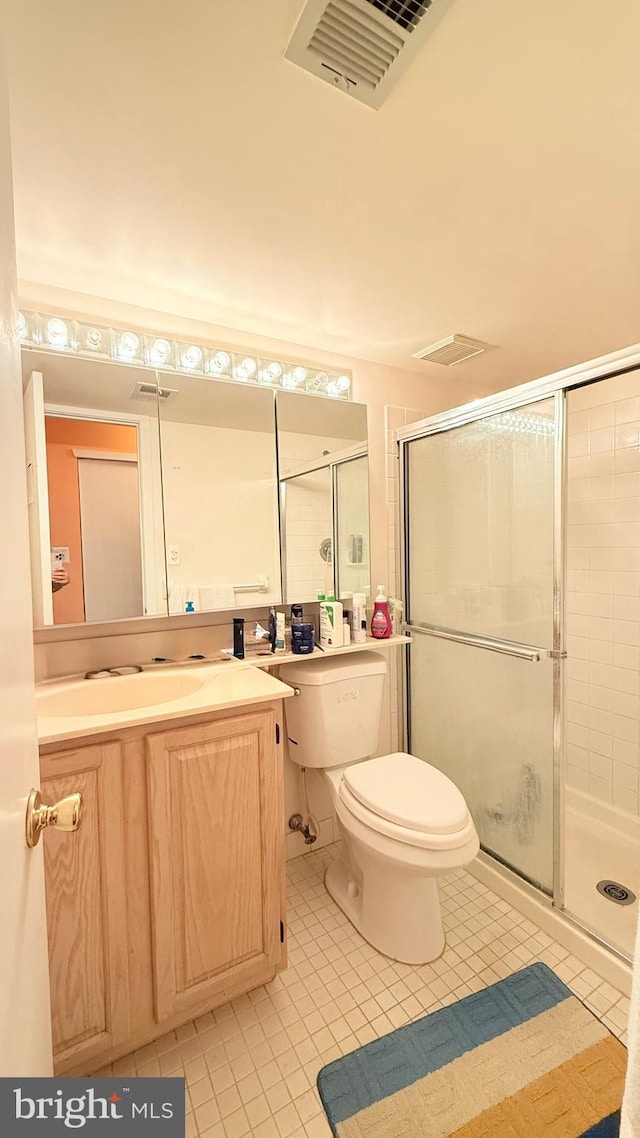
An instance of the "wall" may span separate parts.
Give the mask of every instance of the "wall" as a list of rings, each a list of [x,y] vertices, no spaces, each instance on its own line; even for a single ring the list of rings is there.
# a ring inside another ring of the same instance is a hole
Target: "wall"
[[[166,421],[161,426],[165,529],[167,546],[178,546],[181,565],[168,567],[171,612],[184,612],[184,605],[179,603],[179,586],[227,586],[267,577],[270,584],[270,593],[235,596],[235,605],[273,603],[279,598],[280,586],[278,541],[276,460],[273,433],[206,426]],[[238,516],[244,518],[242,527],[238,526]]]
[[[567,740],[567,777],[569,785],[632,815],[639,815],[640,650],[640,374],[636,370],[568,393],[567,668],[566,730]]]
[[[51,546],[68,546],[70,554],[69,571],[70,583],[53,594],[54,624],[81,622],[85,620],[83,582],[81,521],[78,476],[78,461],[72,450],[76,447],[131,454],[137,452],[137,433],[135,427],[50,416],[45,417]]]

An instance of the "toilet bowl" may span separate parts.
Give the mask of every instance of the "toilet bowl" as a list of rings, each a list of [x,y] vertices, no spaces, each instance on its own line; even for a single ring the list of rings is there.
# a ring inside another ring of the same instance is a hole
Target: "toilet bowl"
[[[282,666],[281,678],[295,687],[299,697],[285,702],[290,757],[299,765],[318,769],[328,787],[337,816],[342,842],[341,857],[330,864],[325,879],[327,890],[364,938],[383,954],[407,963],[425,963],[438,957],[445,946],[436,877],[471,862],[479,848],[477,832],[462,794],[442,772],[415,756],[401,752],[370,758],[377,745],[386,661],[379,653],[363,652],[349,656]]]

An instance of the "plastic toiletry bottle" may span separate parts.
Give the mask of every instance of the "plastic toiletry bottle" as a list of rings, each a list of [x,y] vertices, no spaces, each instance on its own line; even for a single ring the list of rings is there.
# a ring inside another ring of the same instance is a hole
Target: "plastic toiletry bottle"
[[[244,634],[244,618],[233,618],[233,656],[239,659],[244,659],[245,655]]]
[[[292,604],[291,609],[291,624],[292,626],[297,623],[301,623],[304,621],[303,608],[302,604]]]
[[[374,609],[371,622],[371,636],[378,639],[384,639],[389,638],[392,634],[392,624],[387,597],[384,592],[384,585],[377,585],[377,594],[374,604]]]
[[[187,600],[185,606],[185,613],[191,613],[195,612],[195,609],[193,600]]]
[[[321,646],[327,648],[342,647],[343,625],[343,605],[331,596],[320,602],[320,638]]]
[[[366,595],[358,593],[353,595],[353,607],[351,615],[352,626],[351,629],[351,641],[355,644],[361,644],[366,642]]]
[[[351,628],[349,618],[346,614],[343,619],[343,646],[349,646],[351,642]]]
[[[285,633],[285,614],[282,612],[276,612],[276,632],[275,651],[285,651],[286,646]]]

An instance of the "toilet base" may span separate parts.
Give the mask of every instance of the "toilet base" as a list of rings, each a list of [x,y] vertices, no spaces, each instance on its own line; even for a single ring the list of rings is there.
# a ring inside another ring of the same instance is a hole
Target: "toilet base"
[[[356,866],[340,858],[329,865],[325,875],[325,885],[329,893],[354,926],[367,941],[382,954],[400,962],[411,964],[423,964],[431,962],[441,955],[445,946],[436,876],[411,873],[388,866],[375,857],[370,865]]]

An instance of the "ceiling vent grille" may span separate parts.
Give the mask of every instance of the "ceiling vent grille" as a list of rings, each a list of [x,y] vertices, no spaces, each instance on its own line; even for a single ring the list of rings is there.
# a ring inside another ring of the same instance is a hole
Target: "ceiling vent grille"
[[[434,0],[367,0],[371,5],[379,10],[400,26],[411,32],[415,28],[426,11]]]
[[[453,0],[408,0],[308,0],[285,52],[286,58],[358,100],[376,108],[380,106],[387,94]]]
[[[159,399],[166,402],[176,393],[176,389],[162,388],[157,387],[155,383],[138,381],[135,385],[131,393],[131,399],[138,400],[154,400]]]
[[[454,334],[413,354],[413,358],[419,359],[427,362],[450,366],[461,362],[485,351],[493,345],[457,334]]]

